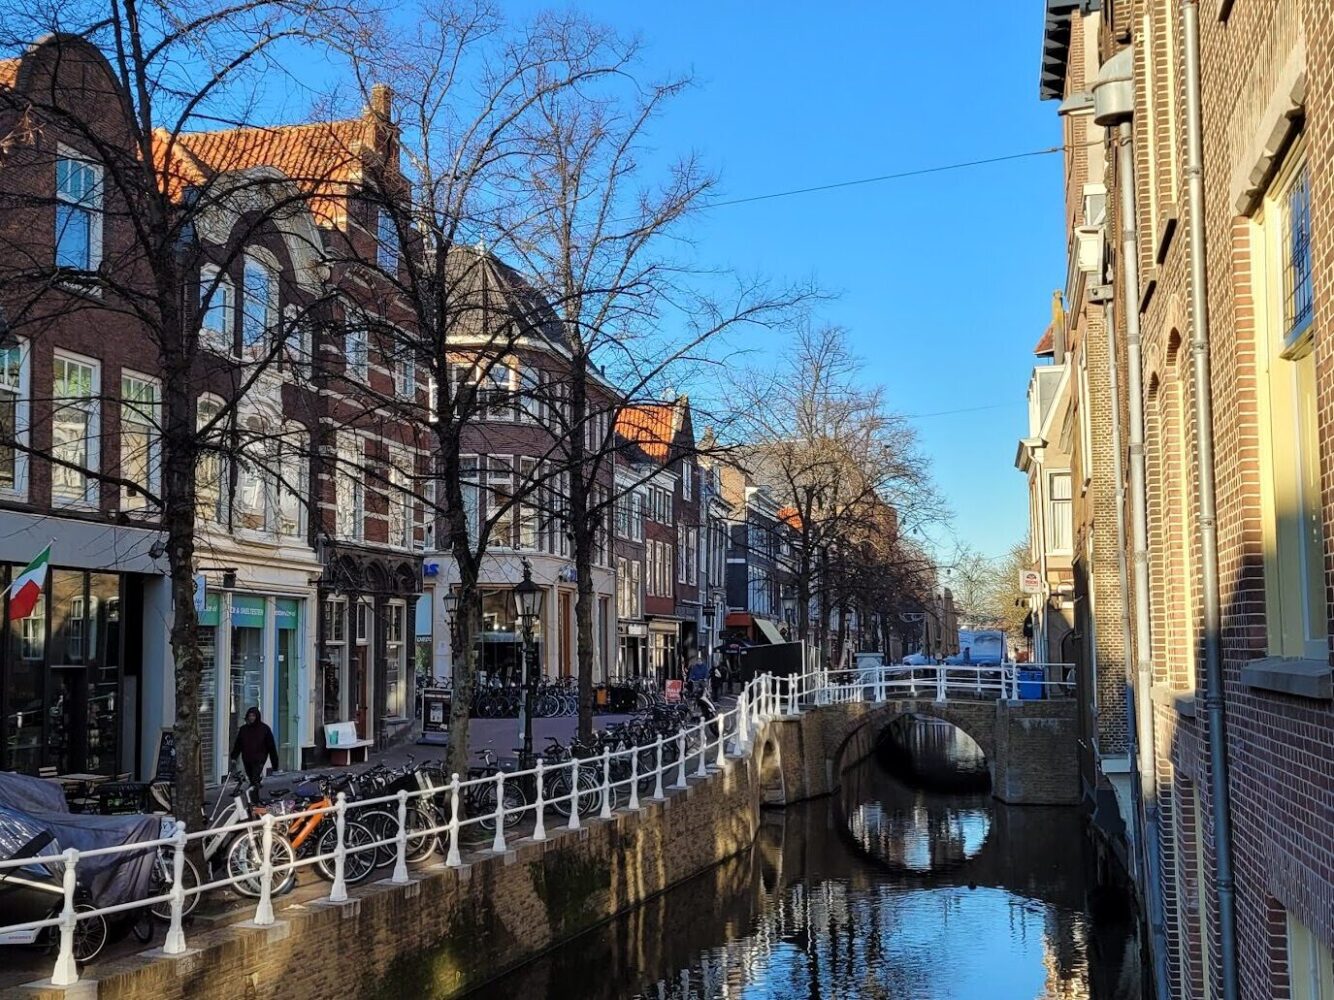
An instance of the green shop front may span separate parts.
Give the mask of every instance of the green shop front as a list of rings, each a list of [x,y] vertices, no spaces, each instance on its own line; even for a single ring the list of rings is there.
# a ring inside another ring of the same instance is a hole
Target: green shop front
[[[282,769],[296,769],[300,763],[302,743],[308,740],[308,698],[301,694],[310,691],[306,645],[309,603],[305,598],[226,591],[206,592],[200,623],[201,646],[204,655],[200,717],[202,755],[210,778],[226,772],[231,745],[248,709],[256,706],[273,730]]]

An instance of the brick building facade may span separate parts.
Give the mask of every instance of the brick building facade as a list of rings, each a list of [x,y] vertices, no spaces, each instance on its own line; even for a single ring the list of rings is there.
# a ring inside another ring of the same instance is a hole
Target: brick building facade
[[[1048,4],[1049,23],[1063,22],[1073,38],[1095,30],[1101,64],[1133,45],[1133,177],[1118,174],[1110,129],[1106,173],[1108,233],[1136,228],[1139,280],[1133,296],[1142,344],[1145,497],[1150,593],[1151,686],[1132,693],[1152,714],[1135,750],[1149,782],[1137,811],[1149,841],[1140,872],[1159,990],[1177,998],[1224,995],[1226,956],[1234,956],[1239,996],[1308,998],[1334,995],[1334,772],[1328,759],[1334,736],[1329,646],[1331,575],[1334,565],[1334,366],[1323,327],[1333,301],[1330,157],[1334,150],[1334,9],[1321,0],[1177,3],[1148,0]],[[1210,742],[1204,627],[1206,574],[1200,479],[1202,450],[1211,443],[1196,422],[1197,392],[1210,394],[1214,469],[1226,773],[1232,838],[1222,845]],[[1187,5],[1199,19],[1203,245],[1192,248],[1188,158]],[[1230,846],[1235,883],[1235,941],[1224,940],[1217,859]],[[1195,382],[1193,340],[1201,331],[1190,305],[1195,291],[1207,295],[1209,386]],[[1069,75],[1051,96],[1075,108],[1089,84]],[[1106,279],[1126,279],[1117,239],[1108,237]],[[1124,218],[1118,209],[1123,184],[1132,184],[1137,218]],[[1128,414],[1125,347],[1117,357],[1122,417]],[[1200,252],[1206,288],[1192,287],[1192,250]],[[1113,311],[1119,344],[1126,345],[1127,315]],[[1095,575],[1115,553],[1095,546]]]

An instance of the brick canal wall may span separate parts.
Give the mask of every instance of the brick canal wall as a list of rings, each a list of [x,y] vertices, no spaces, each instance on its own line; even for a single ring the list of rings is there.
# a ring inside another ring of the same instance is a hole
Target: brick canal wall
[[[105,998],[153,997],[157,1000],[267,998],[457,996],[680,883],[751,847],[760,825],[759,757],[753,755],[728,759],[726,769],[668,794],[664,801],[642,800],[642,811],[588,822],[578,831],[550,827],[548,841],[514,840],[508,853],[468,858],[464,868],[413,869],[414,882],[405,886],[377,883],[351,888],[348,903],[277,904],[277,923],[268,927],[240,924],[208,930],[187,926],[188,955],[174,958],[151,953],[98,966],[72,993],[52,988],[23,990],[20,995],[37,1000],[75,995]]]
[[[239,924],[204,930],[197,924],[187,928],[188,955],[173,958],[150,952],[98,965],[75,989],[77,996],[166,1000],[424,996],[457,997],[681,883],[709,871],[752,846],[761,824],[761,805],[781,805],[833,793],[844,770],[871,753],[885,723],[909,709],[944,717],[970,732],[999,762],[992,769],[1024,802],[1057,798],[1066,783],[1078,793],[1072,702],[1015,705],[907,702],[881,706],[853,704],[816,709],[762,726],[746,757],[729,757],[726,768],[656,801],[644,798],[641,811],[588,822],[578,832],[551,826],[547,842],[514,838],[506,854],[480,853],[458,870],[437,866],[412,871],[413,882],[402,887],[383,882],[353,888],[347,904],[277,902],[277,923],[267,927]],[[59,989],[28,987],[20,995],[38,1000],[72,995]],[[1068,758],[1068,768],[1051,755]]]

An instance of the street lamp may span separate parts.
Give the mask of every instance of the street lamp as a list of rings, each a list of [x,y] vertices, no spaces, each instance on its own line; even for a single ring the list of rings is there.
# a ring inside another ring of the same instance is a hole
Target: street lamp
[[[544,591],[532,581],[530,563],[526,558],[522,560],[523,578],[514,588],[515,611],[521,628],[522,639],[520,651],[523,694],[520,713],[520,728],[525,768],[531,763],[533,752],[532,727],[533,689],[537,674],[535,669],[530,682],[528,667],[529,647],[532,643],[534,626],[541,616]]]
[[[457,617],[459,609],[459,596],[457,592],[451,589],[443,595],[442,601],[449,624],[451,649],[452,656],[451,665],[456,661],[462,650],[461,632]]]

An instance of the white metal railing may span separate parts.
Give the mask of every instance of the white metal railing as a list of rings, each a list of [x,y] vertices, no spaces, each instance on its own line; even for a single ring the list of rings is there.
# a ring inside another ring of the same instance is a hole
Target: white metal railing
[[[581,800],[595,799],[601,819],[621,808],[636,812],[642,807],[641,786],[651,784],[650,799],[663,799],[667,788],[684,788],[691,776],[702,778],[724,767],[728,752],[740,757],[750,752],[755,731],[767,722],[819,706],[907,698],[1017,699],[1068,695],[1072,682],[1045,679],[1054,673],[1064,678],[1066,665],[1003,665],[995,666],[941,665],[815,670],[780,678],[765,673],[746,684],[733,708],[641,745],[603,749],[601,756],[551,763],[539,759],[532,769],[496,772],[462,780],[456,772],[443,787],[431,786],[351,801],[340,791],[332,805],[226,824],[187,833],[183,822],[175,822],[173,836],[143,843],[0,861],[0,870],[40,865],[63,873],[63,903],[58,915],[28,923],[0,926],[0,932],[57,927],[60,939],[51,985],[68,986],[79,981],[73,948],[76,922],[165,903],[171,907],[163,953],[180,954],[187,950],[182,923],[188,897],[259,880],[254,924],[273,924],[272,889],[297,868],[333,862],[329,901],[347,900],[345,871],[348,855],[394,847],[395,859],[389,882],[408,883],[407,847],[409,839],[432,838],[444,851],[443,867],[460,867],[465,831],[488,824],[494,825],[490,851],[503,854],[508,848],[507,828],[531,815],[533,840],[546,840],[547,808],[563,801],[569,806],[568,829],[581,827]],[[90,857],[169,850],[172,855],[171,888],[154,896],[106,907],[76,907],[78,865]],[[261,857],[259,871],[214,878],[211,866],[194,886],[184,885],[185,858],[193,842],[218,838],[211,853],[226,856],[227,846],[244,835]],[[334,851],[298,856],[287,847],[291,860],[274,862],[275,825],[331,814],[336,830]],[[346,823],[384,806],[392,806],[397,823],[393,835],[351,847],[346,843]],[[552,797],[548,781],[568,768],[569,791]],[[506,788],[519,788],[523,804],[506,805]],[[1041,670],[1043,679],[1024,680],[1019,670]],[[487,813],[477,809],[494,795],[494,805]],[[408,815],[415,809],[418,824],[409,831]]]

